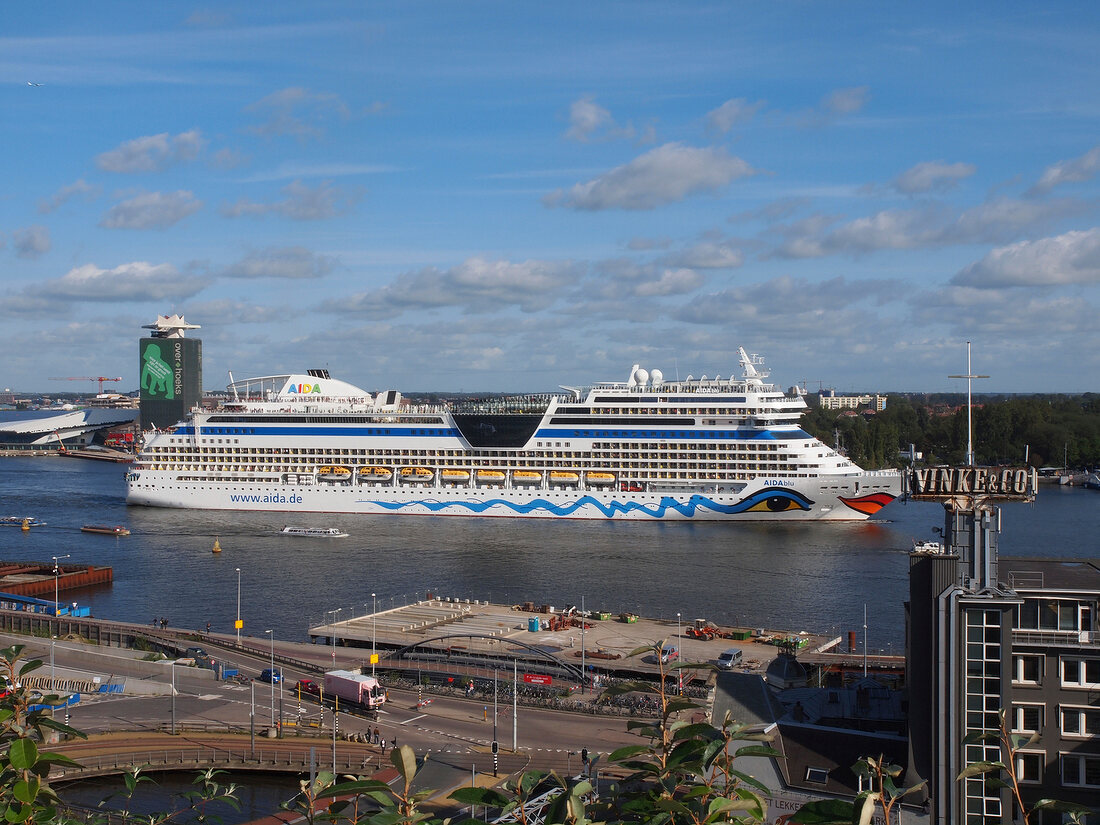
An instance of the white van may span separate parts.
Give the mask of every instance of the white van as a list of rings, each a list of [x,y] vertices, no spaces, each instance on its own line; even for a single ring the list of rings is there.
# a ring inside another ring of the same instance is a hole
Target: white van
[[[743,657],[742,649],[737,648],[732,648],[724,651],[720,654],[717,660],[717,664],[719,668],[729,670],[741,664]]]

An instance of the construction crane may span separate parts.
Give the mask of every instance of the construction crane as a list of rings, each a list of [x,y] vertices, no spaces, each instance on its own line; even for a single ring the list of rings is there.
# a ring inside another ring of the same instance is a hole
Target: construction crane
[[[95,377],[52,377],[47,380],[60,380],[97,381],[99,384],[99,394],[103,394],[103,386],[104,382],[118,382],[124,380],[120,377],[110,377],[99,376]]]

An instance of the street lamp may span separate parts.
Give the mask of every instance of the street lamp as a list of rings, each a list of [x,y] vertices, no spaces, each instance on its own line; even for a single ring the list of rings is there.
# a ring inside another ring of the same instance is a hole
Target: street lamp
[[[271,692],[271,725],[275,726],[274,703],[274,688],[275,680],[274,657],[274,637],[272,628],[263,631],[270,636],[270,671],[269,669]]]
[[[677,640],[676,649],[678,656],[680,653],[679,649],[681,634],[680,630],[681,626],[681,613],[677,611]],[[682,695],[682,675],[678,671],[679,678],[678,682],[679,688],[679,694]]]
[[[335,669],[336,659],[336,632],[335,623],[336,615],[344,609],[342,608],[338,608],[333,610],[327,611],[331,616],[330,625],[332,633],[332,656],[333,666]]]
[[[58,586],[58,581],[60,569],[58,563],[59,559],[65,559],[71,557],[71,554],[67,554],[60,556],[53,556],[53,572],[55,579],[55,608],[54,617],[57,618],[59,611]]]
[[[373,607],[372,614],[372,654],[371,658],[372,670],[372,677],[374,677],[377,657],[376,638],[376,619],[377,607],[376,594],[372,592]]]
[[[237,585],[237,607],[235,627],[236,629],[236,637],[237,645],[240,646],[240,633],[242,625],[241,618],[241,570],[238,566],[236,570],[238,580]]]

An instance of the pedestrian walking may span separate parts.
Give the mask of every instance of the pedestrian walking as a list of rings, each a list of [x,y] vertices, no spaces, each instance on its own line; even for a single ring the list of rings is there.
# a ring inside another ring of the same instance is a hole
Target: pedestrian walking
[[[379,729],[375,725],[373,732],[373,743],[378,745],[379,739],[380,734]]]
[[[382,738],[380,744],[381,754],[384,756],[386,749],[386,743],[387,745],[385,738]]]

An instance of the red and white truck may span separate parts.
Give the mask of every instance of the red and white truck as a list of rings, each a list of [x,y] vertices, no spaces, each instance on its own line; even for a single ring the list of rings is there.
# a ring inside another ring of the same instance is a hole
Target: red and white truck
[[[381,707],[386,702],[386,694],[384,689],[376,678],[362,675],[354,671],[337,670],[324,673],[323,699],[327,701],[335,697],[341,704],[348,703],[372,711]]]

